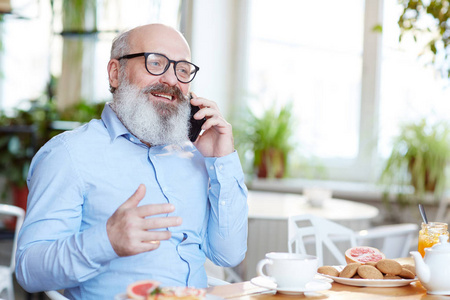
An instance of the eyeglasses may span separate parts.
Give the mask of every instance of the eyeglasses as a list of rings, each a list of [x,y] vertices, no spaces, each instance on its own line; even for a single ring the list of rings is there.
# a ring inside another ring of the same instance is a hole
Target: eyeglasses
[[[178,61],[171,60],[163,54],[143,52],[144,53],[140,53],[125,55],[117,59],[119,60],[124,59],[129,59],[137,57],[144,56],[145,58],[145,66],[147,71],[151,74],[157,76],[164,74],[168,70],[171,63],[173,63],[174,71],[176,76],[179,81],[183,83],[187,83],[191,82],[194,78],[199,68],[195,65],[187,61],[182,60]]]

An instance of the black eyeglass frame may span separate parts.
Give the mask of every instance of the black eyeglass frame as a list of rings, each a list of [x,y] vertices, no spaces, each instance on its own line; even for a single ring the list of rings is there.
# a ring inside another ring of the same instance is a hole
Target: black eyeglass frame
[[[142,56],[146,57],[145,58],[145,67],[148,72],[152,75],[157,76],[163,75],[169,68],[172,63],[173,63],[174,73],[177,78],[177,80],[183,83],[188,83],[192,81],[195,77],[200,68],[194,64],[188,61],[184,60],[177,61],[169,59],[166,55],[160,53],[146,52],[142,52],[140,53],[130,54],[122,56],[118,58],[119,62],[122,59],[130,59]],[[147,66],[147,59],[149,55],[154,54],[162,56],[167,59],[169,63],[167,64],[165,68],[161,73],[157,74],[150,72]],[[194,66],[195,69],[193,77],[188,81],[184,81],[179,78],[176,71],[176,65],[179,63],[187,63],[193,66]]]

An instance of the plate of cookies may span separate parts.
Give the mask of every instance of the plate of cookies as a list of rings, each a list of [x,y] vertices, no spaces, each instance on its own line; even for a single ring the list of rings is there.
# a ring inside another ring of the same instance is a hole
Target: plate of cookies
[[[344,266],[323,266],[318,268],[318,273],[323,276],[331,279],[338,283],[355,286],[372,287],[395,287],[408,285],[412,282],[418,280],[415,273],[415,266],[408,264],[403,264],[391,259],[382,259],[376,262],[359,263],[355,262],[349,263]]]

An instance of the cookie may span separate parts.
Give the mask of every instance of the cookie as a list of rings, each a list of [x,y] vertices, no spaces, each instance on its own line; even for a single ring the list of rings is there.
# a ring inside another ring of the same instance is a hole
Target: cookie
[[[398,275],[402,272],[402,268],[401,264],[394,260],[390,259],[383,259],[379,261],[378,261],[376,265],[376,268],[385,274]]]
[[[317,272],[323,274],[327,275],[332,276],[338,277],[339,275],[339,271],[335,268],[331,266],[322,266],[318,268]]]
[[[369,261],[364,264],[367,265],[376,266],[376,263],[378,262],[373,261]]]
[[[398,275],[386,274],[384,275],[384,279],[401,279],[403,278]]]
[[[415,266],[411,264],[406,264],[402,265],[402,267],[410,271],[415,275],[416,275]]]
[[[415,274],[414,274],[409,270],[405,268],[402,268],[402,272],[398,275],[401,277],[407,279],[413,279],[415,278]]]
[[[368,265],[362,265],[358,267],[357,271],[358,275],[362,277],[364,279],[383,279],[383,275],[376,267]]]
[[[340,271],[339,277],[348,278],[352,278],[357,272],[359,266],[361,266],[361,264],[357,263],[351,263],[347,264],[341,272]]]

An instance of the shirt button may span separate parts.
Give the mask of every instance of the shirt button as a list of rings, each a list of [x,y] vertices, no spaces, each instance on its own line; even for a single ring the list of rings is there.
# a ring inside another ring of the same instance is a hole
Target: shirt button
[[[222,170],[223,169],[223,165],[221,165],[223,164],[219,165],[219,170]]]
[[[209,168],[210,170],[214,170],[214,166],[211,165]]]
[[[224,201],[222,201],[219,203],[223,206],[227,203]]]
[[[133,142],[134,142],[134,138],[132,137],[130,137],[130,141]]]

